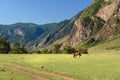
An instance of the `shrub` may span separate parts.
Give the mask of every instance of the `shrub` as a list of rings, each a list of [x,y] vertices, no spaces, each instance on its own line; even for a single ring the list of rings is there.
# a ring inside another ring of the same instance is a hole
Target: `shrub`
[[[52,49],[47,52],[50,54],[52,54],[53,53]]]
[[[70,46],[66,46],[63,51],[66,53],[71,54],[75,52],[76,52],[76,50]]]
[[[61,53],[60,46],[61,48],[61,44],[55,44],[53,49],[53,53],[57,53],[55,54]]]
[[[120,23],[120,20],[118,16],[116,17],[114,17],[112,21],[112,22],[116,23]]]
[[[18,54],[28,53],[28,52],[24,44],[19,43],[15,42],[13,45],[11,53]]]
[[[38,51],[34,51],[36,52],[34,53],[41,54],[41,51],[39,50]]]
[[[88,48],[86,47],[79,47],[78,50],[80,52],[83,54],[88,54]]]
[[[41,51],[41,52],[45,54],[49,53],[48,52],[48,48],[47,50],[46,48]]]

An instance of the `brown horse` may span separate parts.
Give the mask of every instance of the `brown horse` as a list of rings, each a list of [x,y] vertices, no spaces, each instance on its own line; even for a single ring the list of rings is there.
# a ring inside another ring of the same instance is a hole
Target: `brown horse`
[[[80,58],[81,54],[80,52],[75,52],[73,55],[73,57],[75,57],[79,56]]]

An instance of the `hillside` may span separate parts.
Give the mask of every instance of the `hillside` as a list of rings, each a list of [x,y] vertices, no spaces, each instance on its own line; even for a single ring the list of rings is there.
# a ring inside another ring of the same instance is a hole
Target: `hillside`
[[[40,48],[48,47],[48,46],[51,46],[56,43],[57,44],[57,42],[60,42],[60,44],[65,43],[63,41],[60,40],[64,40],[65,41],[68,39],[66,37],[69,36],[72,28],[73,28],[75,20],[82,14],[83,11],[81,11],[79,13],[77,13],[77,15],[74,16],[68,21],[68,23],[65,23],[65,21],[61,21],[60,23],[57,24],[63,26],[62,28],[58,29],[58,30],[50,34],[49,34],[46,37],[42,39],[42,41],[39,42],[36,46],[35,45],[33,49],[40,49]],[[32,41],[33,44],[33,41]],[[62,43],[61,42],[62,42]]]
[[[4,36],[3,35],[7,36],[8,40],[12,43],[16,42],[25,43],[28,49],[32,50],[40,47],[44,47],[45,45],[49,45],[53,43],[53,42],[66,36],[69,34],[73,25],[74,20],[72,18],[72,22],[71,20],[65,20],[58,23],[52,23],[41,25],[39,25],[31,23],[19,23],[8,25],[0,25],[0,36]],[[67,30],[69,31],[66,31]]]
[[[113,40],[105,42],[104,44],[104,42],[95,46],[90,48],[90,50],[96,51],[99,50],[120,50],[120,38]]]
[[[33,49],[34,50],[40,48],[42,48],[46,46],[50,45],[57,40],[62,38],[68,35],[69,35],[70,31],[71,31],[73,22],[70,21],[70,20],[67,20],[63,21],[59,22],[61,23],[57,23],[56,27],[54,28],[56,29],[52,28],[53,26],[50,27],[50,25],[47,26],[44,33],[42,34],[44,35],[39,36],[35,39],[34,39],[27,44],[27,47],[28,45],[29,49]],[[65,27],[67,26],[65,25],[69,25],[71,26]],[[67,27],[67,30],[68,28],[68,31],[65,31]],[[51,32],[48,31],[52,30],[51,31]]]
[[[69,46],[76,47],[80,47],[85,46],[90,47],[100,44],[104,42],[105,43],[109,41],[116,40],[114,39],[120,38],[120,8],[120,1],[118,0],[95,0],[91,6],[90,6],[86,9],[84,11],[79,17],[80,18],[76,19],[73,27],[71,31],[70,36],[68,40],[68,43],[66,43],[71,45]]]

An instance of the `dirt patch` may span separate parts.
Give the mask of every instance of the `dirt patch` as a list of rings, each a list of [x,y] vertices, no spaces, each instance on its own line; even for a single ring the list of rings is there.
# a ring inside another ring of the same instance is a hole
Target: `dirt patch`
[[[20,69],[16,68],[12,66],[8,66],[8,64],[4,67],[12,69],[15,70],[13,69],[20,70],[21,72],[21,69],[26,69],[29,70],[42,73],[47,75],[56,77],[60,78],[64,80],[79,80],[75,78],[73,78],[59,74],[52,72],[45,71],[34,68],[25,66],[19,64],[13,63],[10,64],[14,64],[14,65],[19,67]],[[36,79],[39,80],[49,80],[47,79],[46,79],[37,75],[37,76],[35,76],[35,73],[33,77],[36,77]],[[29,73],[28,71],[27,74],[29,74],[28,76],[31,76],[32,72],[30,75]],[[39,79],[37,79],[37,77],[41,78]],[[5,64],[4,63],[4,65],[5,65]],[[18,71],[18,72],[19,72],[20,71]]]
[[[24,67],[26,66],[23,67],[22,65],[22,68],[30,69],[30,70],[43,73],[44,74],[50,75],[53,76],[66,80],[79,80],[77,79],[66,76],[55,73],[51,72],[49,72],[37,69],[29,67]]]
[[[33,78],[37,80],[49,80],[45,78],[35,74],[22,70],[11,66],[5,65],[1,65],[4,66],[6,68],[19,73],[24,74]]]

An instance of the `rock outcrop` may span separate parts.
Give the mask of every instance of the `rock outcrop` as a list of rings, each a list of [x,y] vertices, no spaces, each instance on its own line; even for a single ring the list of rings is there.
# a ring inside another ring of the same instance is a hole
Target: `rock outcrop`
[[[106,7],[108,7],[108,11],[104,12],[103,15],[106,15],[103,19],[106,20],[106,24],[103,26],[105,26],[101,31],[96,38],[97,38],[101,39],[100,38],[104,39],[108,39],[109,40],[113,38],[114,36],[119,34],[120,33],[115,34],[116,31],[119,30],[120,30],[119,26],[120,28],[120,10],[119,12],[120,8],[120,0],[114,0],[111,4]],[[99,13],[101,11],[100,9]],[[100,17],[102,18],[102,16]]]
[[[74,26],[72,30],[70,35],[69,44],[73,47],[77,45],[77,44],[85,39],[91,35],[92,31],[90,28],[85,28],[80,20],[81,19],[79,19],[75,21]]]
[[[100,1],[104,1],[103,2],[99,8],[97,6],[98,11],[97,11],[93,9],[88,9],[91,7],[89,7],[85,10],[87,12],[83,12],[83,16],[85,14],[87,14],[87,15],[84,16],[84,18],[80,16],[80,18],[75,21],[74,26],[72,29],[68,42],[69,42],[70,46],[74,47],[79,44],[79,43],[84,41],[87,40],[89,41],[91,38],[94,38],[94,41],[101,40],[109,40],[113,38],[113,36],[119,35],[120,33],[120,0],[102,0]],[[94,0],[94,3],[91,5],[94,6],[94,4],[100,4],[96,2],[100,0],[98,0]],[[88,13],[86,10],[90,10],[89,11],[89,14],[86,13]]]
[[[98,17],[99,17],[107,22],[114,13],[115,11],[118,7],[117,5],[119,5],[119,0],[115,0],[113,1],[109,0],[105,0],[107,4],[105,5],[108,5],[100,9],[96,15]]]

